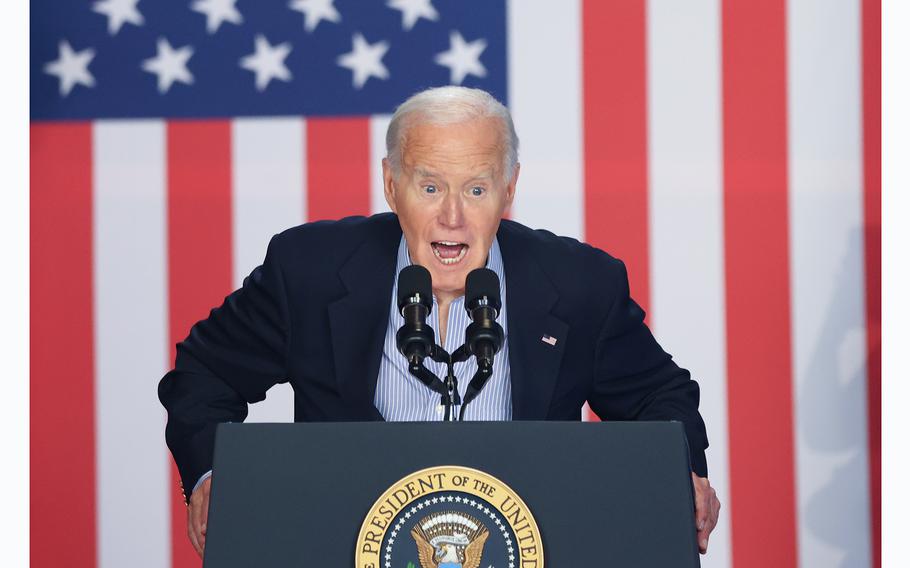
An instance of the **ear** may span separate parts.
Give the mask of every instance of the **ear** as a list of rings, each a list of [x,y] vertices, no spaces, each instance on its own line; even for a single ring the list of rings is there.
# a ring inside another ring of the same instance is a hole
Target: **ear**
[[[384,196],[391,211],[397,214],[396,201],[396,195],[394,183],[394,179],[391,166],[388,158],[382,158],[382,171],[384,186]]]
[[[520,163],[516,163],[513,172],[513,174],[507,186],[506,201],[505,208],[507,212],[511,208],[515,195],[520,169]]]

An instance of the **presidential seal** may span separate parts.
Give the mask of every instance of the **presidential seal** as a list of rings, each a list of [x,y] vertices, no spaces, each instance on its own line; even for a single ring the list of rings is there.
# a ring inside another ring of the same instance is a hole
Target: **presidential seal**
[[[416,472],[398,481],[380,496],[365,518],[358,537],[354,568],[544,568],[544,556],[539,530],[529,509],[517,494],[500,480],[479,470],[457,466],[439,466]]]

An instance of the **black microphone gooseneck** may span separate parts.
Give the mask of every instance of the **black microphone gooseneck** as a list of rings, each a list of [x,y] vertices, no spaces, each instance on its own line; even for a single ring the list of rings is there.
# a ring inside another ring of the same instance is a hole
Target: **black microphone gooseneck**
[[[492,375],[494,357],[501,348],[504,340],[504,333],[502,327],[496,320],[501,309],[500,282],[495,272],[486,268],[478,268],[469,273],[466,280],[465,307],[472,321],[465,333],[466,341],[464,347],[455,352],[452,357],[458,357],[463,349],[467,354],[476,356],[477,369],[468,386],[460,412],[459,420],[463,419],[466,407],[480,392]]]
[[[401,314],[405,321],[396,334],[397,348],[407,360],[409,372],[429,388],[441,395],[441,402],[445,407],[445,420],[449,421],[452,405],[460,404],[456,380],[451,369],[451,356],[435,343],[435,331],[425,322],[432,309],[432,285],[430,273],[426,268],[418,265],[412,265],[404,268],[399,274],[397,304]],[[450,370],[445,384],[423,364],[426,356],[435,361],[448,363]]]

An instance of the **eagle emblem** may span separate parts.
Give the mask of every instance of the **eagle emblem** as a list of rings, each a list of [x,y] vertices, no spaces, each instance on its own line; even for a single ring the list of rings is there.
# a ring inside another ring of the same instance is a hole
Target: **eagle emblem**
[[[458,511],[441,511],[422,518],[410,532],[416,543],[421,568],[478,568],[481,561],[484,545],[489,535],[487,528],[473,516]]]

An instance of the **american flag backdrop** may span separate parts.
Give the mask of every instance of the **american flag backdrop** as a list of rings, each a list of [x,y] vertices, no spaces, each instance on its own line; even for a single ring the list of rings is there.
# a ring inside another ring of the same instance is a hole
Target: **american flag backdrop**
[[[302,222],[385,210],[380,172],[385,130],[395,105],[420,88],[451,83],[485,88],[511,107],[521,141],[521,174],[512,219],[585,240],[627,261],[633,291],[660,343],[699,380],[709,437],[708,470],[724,507],[703,565],[710,567],[880,566],[880,3],[874,0],[221,0],[32,0],[30,29],[31,149],[31,558],[33,566],[184,567],[201,565],[185,537],[185,511],[163,435],[165,415],[156,398],[156,383],[172,364],[175,344],[261,261],[270,235]],[[290,421],[293,394],[282,384],[251,410],[251,421]]]

